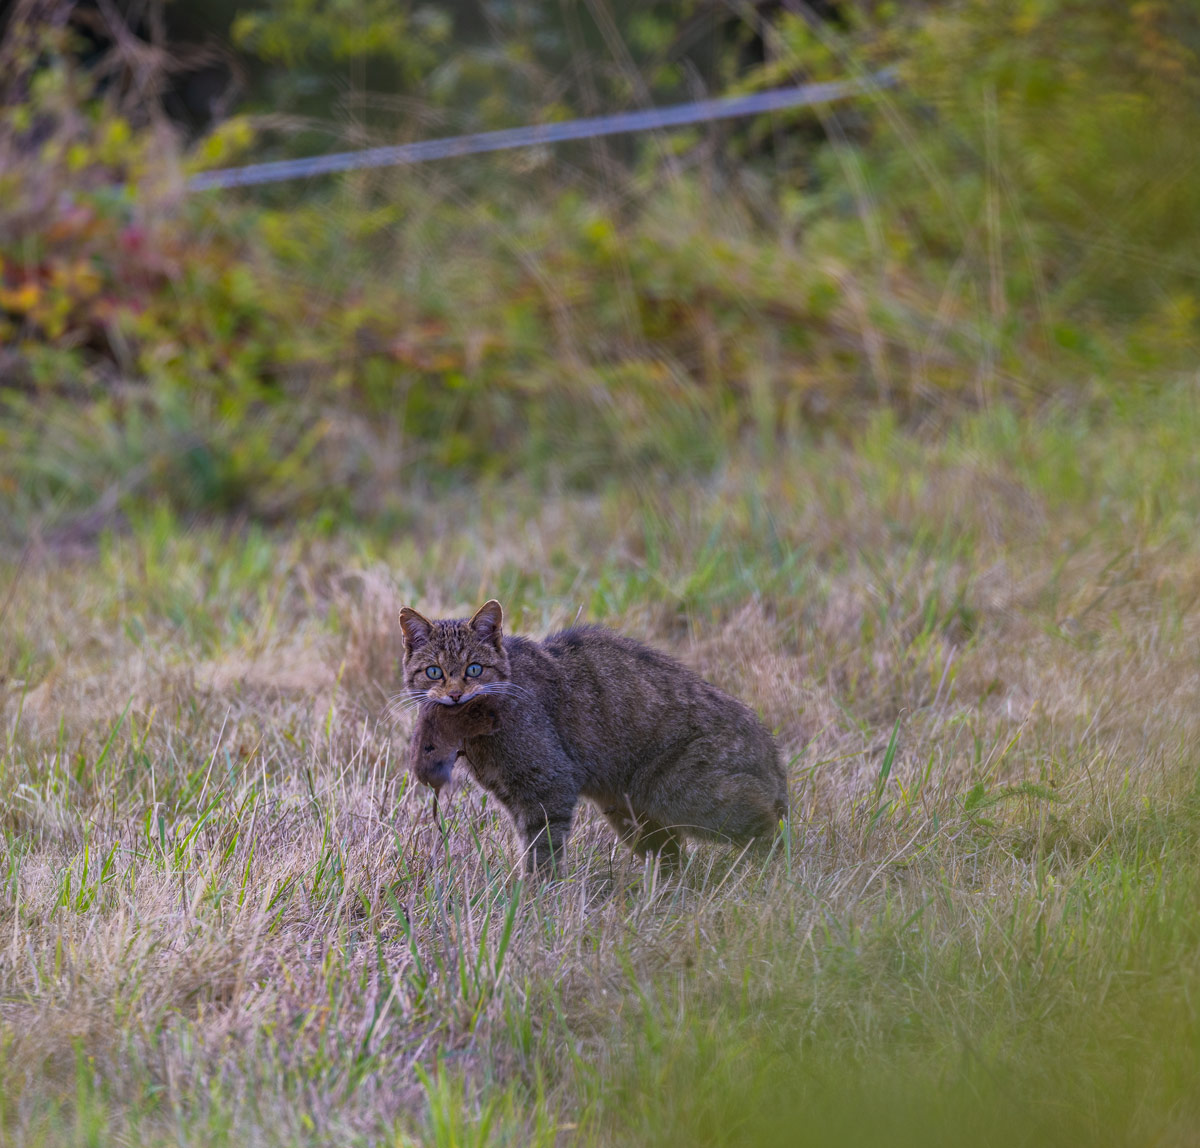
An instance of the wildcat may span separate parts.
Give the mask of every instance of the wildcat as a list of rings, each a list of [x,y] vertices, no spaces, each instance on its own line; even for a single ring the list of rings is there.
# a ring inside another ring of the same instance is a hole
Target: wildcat
[[[750,709],[671,658],[629,638],[596,626],[574,627],[538,641],[503,634],[501,604],[491,599],[469,619],[429,620],[407,606],[400,611],[407,696],[419,701],[421,713],[413,744],[413,768],[442,784],[461,749],[473,777],[505,806],[522,838],[528,869],[542,872],[561,864],[563,847],[580,797],[595,801],[620,838],[640,853],[657,852],[667,864],[679,861],[683,834],[742,843],[771,834],[787,810],[786,778],[774,740]]]

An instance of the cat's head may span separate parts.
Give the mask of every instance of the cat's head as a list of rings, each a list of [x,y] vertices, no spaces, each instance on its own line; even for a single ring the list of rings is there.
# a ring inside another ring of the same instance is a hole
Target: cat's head
[[[465,751],[466,738],[494,734],[500,727],[499,717],[487,701],[481,699],[469,707],[421,706],[417,725],[412,737],[409,767],[419,781],[439,790],[450,781],[455,762]]]
[[[453,619],[428,620],[407,605],[400,610],[400,623],[404,639],[403,682],[411,695],[444,706],[464,705],[476,697],[509,693],[510,664],[502,640],[503,611],[498,601],[489,600],[469,620]]]

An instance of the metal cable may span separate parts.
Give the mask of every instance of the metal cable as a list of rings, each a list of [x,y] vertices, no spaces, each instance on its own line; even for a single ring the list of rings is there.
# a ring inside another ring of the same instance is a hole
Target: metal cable
[[[823,82],[732,97],[718,98],[660,108],[457,136],[405,144],[215,170],[194,175],[186,184],[187,190],[198,191],[268,183],[358,169],[420,163],[438,159],[705,122],[836,101],[895,85],[896,77],[890,69],[856,80]]]

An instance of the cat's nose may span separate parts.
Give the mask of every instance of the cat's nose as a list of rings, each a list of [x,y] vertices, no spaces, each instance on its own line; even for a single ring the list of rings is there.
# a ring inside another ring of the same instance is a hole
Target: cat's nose
[[[456,693],[450,693],[449,696],[453,702],[457,704],[462,696],[461,692]]]

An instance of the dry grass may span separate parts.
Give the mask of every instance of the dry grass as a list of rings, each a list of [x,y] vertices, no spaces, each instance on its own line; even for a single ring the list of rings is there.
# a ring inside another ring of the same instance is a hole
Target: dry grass
[[[0,810],[8,860],[0,900],[0,1138],[12,1143],[321,1143],[796,1142],[801,1125],[812,1140],[997,1141],[999,1123],[1025,1142],[1191,1143],[1200,1061],[1197,1019],[1195,749],[1200,728],[1200,581],[1186,513],[1200,498],[1186,434],[1172,434],[1195,401],[1187,387],[1126,420],[1080,432],[1072,414],[1021,427],[1016,450],[1005,418],[966,423],[936,447],[877,428],[853,446],[814,446],[765,463],[742,458],[702,485],[656,485],[646,477],[597,497],[538,499],[511,487],[421,504],[405,537],[189,530],[155,515],[81,561],[33,557],[16,587],[0,653],[4,733]],[[395,607],[409,600],[428,613],[462,611],[496,594],[518,630],[541,634],[583,614],[666,648],[761,710],[790,762],[794,816],[770,863],[697,846],[679,880],[639,866],[586,810],[571,840],[567,878],[541,888],[520,882],[505,822],[476,789],[460,788],[439,823],[401,770],[405,729],[381,717],[396,677]],[[1172,465],[1172,490],[1150,491],[1141,470]],[[1155,452],[1125,453],[1158,420]],[[1061,480],[1065,441],[1077,481]]]

